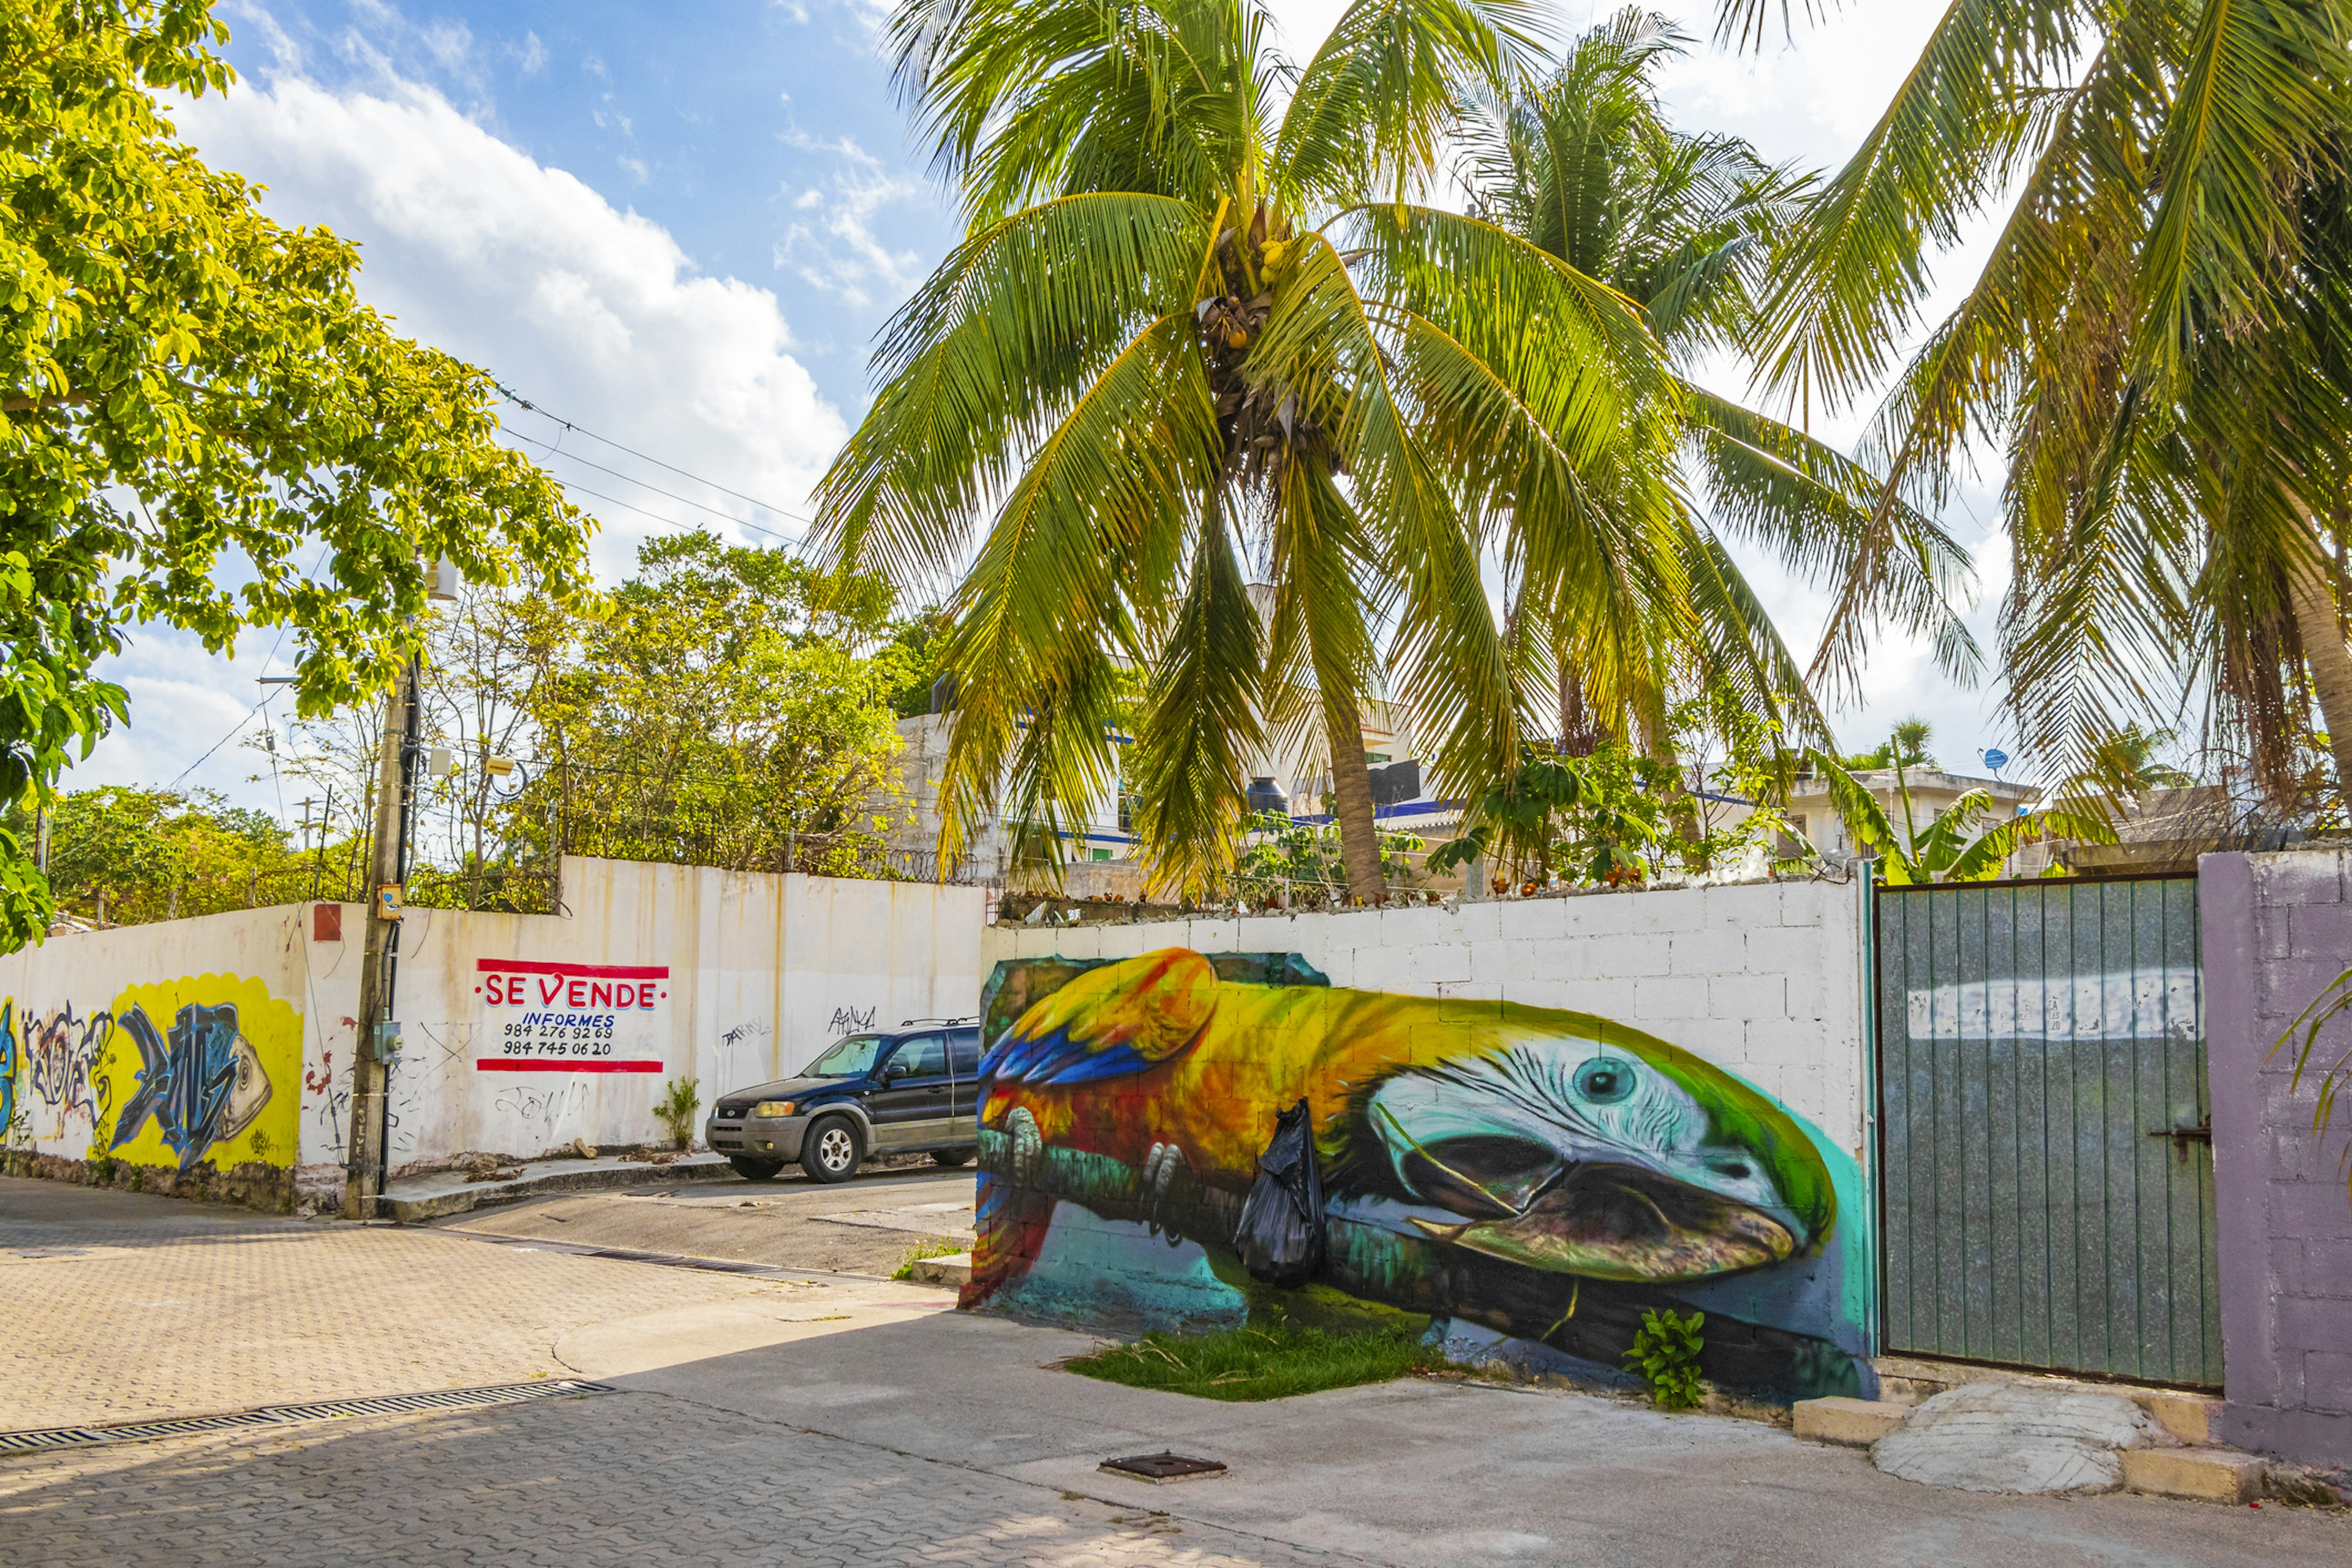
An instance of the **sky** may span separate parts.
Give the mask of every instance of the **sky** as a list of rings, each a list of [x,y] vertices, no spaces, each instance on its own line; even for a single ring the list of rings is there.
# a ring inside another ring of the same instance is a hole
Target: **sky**
[[[601,574],[616,579],[647,534],[708,521],[751,543],[798,536],[812,486],[866,405],[866,358],[874,332],[953,243],[958,227],[896,100],[881,47],[888,7],[876,0],[708,0],[676,7],[601,0],[222,0],[236,86],[173,108],[180,132],[212,162],[266,185],[265,208],[282,223],[326,226],[362,246],[361,292],[415,337],[483,366],[539,412],[509,406],[507,428],[601,521],[593,552]],[[1761,52],[1737,58],[1711,47],[1708,7],[1667,0],[1696,43],[1662,79],[1676,123],[1746,135],[1770,159],[1834,168],[1874,121],[1940,13],[1928,0],[1850,0],[1829,19]],[[281,795],[249,742],[279,714],[257,678],[289,669],[295,645],[276,631],[247,632],[230,657],[212,658],[185,635],[149,626],[105,671],[129,690],[131,721],[67,777],[69,789],[110,783],[213,787],[241,804],[279,810]],[[1846,746],[1874,745],[1898,718],[1927,718],[1944,763],[1976,772],[1978,752],[2002,740],[1996,694],[1943,681],[1920,647],[1882,638],[1868,660],[1861,702],[1832,715]],[[1944,521],[1979,558],[1978,637],[1987,647],[2006,571],[1990,491],[1974,487]],[[1824,595],[1750,561],[1755,584],[1792,646],[1809,653],[1827,608]],[[1341,11],[1339,0],[1273,0],[1286,44],[1303,57]],[[1594,19],[1593,5],[1565,0],[1549,15],[1563,37]],[[1966,246],[1940,278],[1939,294],[1955,298],[1969,271]],[[1850,440],[1858,417],[1815,426],[1831,439]],[[1745,393],[1735,368],[1713,372],[1721,391]]]

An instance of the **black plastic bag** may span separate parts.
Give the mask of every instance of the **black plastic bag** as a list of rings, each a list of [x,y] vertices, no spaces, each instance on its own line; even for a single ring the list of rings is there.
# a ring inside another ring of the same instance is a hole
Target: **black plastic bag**
[[[1297,1286],[1312,1278],[1321,1266],[1326,1243],[1323,1195],[1316,1158],[1308,1102],[1303,1099],[1288,1110],[1279,1113],[1274,1136],[1257,1163],[1258,1173],[1243,1208],[1235,1238],[1236,1250],[1252,1278],[1280,1287]]]

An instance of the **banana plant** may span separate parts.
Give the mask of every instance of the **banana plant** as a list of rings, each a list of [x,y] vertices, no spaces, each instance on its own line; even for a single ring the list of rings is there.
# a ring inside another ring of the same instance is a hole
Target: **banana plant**
[[[2011,817],[1978,833],[1975,824],[1996,808],[1996,799],[1989,789],[1969,789],[1919,828],[1907,782],[1907,771],[1899,762],[1895,768],[1900,826],[1867,787],[1832,755],[1818,748],[1808,748],[1807,755],[1826,783],[1832,802],[1859,848],[1875,858],[1880,878],[1891,887],[1991,879],[2019,849],[2047,837],[2063,837],[2111,844],[2116,834],[2102,813],[2071,801],[2041,812]]]

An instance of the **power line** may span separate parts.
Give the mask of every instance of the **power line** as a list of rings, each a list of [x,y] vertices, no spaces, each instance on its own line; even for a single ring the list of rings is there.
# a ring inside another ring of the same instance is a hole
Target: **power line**
[[[508,431],[518,439],[542,447],[551,454],[600,471],[697,509],[727,521],[747,527],[758,527],[722,510],[651,484],[625,472],[597,463],[576,453],[566,451],[557,445],[530,437],[520,431]]]
[[[233,728],[173,780],[166,789],[173,790],[239,732],[247,722],[264,710],[285,687],[274,687],[238,720]],[[284,641],[289,624],[281,623],[278,637],[265,659],[264,673],[268,670]],[[323,548],[313,565],[304,575],[305,584],[312,582],[331,550],[331,544]],[[280,794],[280,816],[283,816],[282,788]],[[272,766],[275,773],[275,755],[272,752]]]
[[[604,494],[576,481],[562,479],[559,476],[555,481],[564,488],[623,508],[673,529],[687,526],[677,520],[661,516],[627,501]],[[739,526],[769,535],[781,541],[793,551],[798,552],[800,542],[787,535],[735,519],[729,519]]]
[[[737,490],[624,445],[555,415],[524,398],[502,384],[493,382],[500,393],[518,406],[538,414],[566,428],[730,496],[741,500],[773,514],[814,527],[814,520]]]
[[[166,787],[167,792],[177,788],[182,782],[243,730],[244,726],[270,703],[283,688],[277,688],[268,692],[235,723],[233,727],[177,776]]]
[[[795,554],[803,552],[803,540],[762,526],[652,485],[620,471],[604,467],[517,431],[509,431],[516,438],[546,447],[551,455],[569,458],[687,505],[693,506],[735,526],[778,540]],[[672,528],[688,526],[677,520],[667,518],[629,502],[594,490],[578,482],[557,478],[557,482],[566,488],[622,507]]]

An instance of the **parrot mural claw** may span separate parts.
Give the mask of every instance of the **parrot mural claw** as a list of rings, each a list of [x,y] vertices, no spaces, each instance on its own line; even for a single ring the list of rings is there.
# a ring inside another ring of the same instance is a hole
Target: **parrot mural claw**
[[[1011,1138],[1012,1158],[1012,1180],[1016,1186],[1029,1186],[1034,1183],[1044,1144],[1034,1115],[1026,1109],[1015,1107],[1006,1118],[1006,1127]]]
[[[1173,1144],[1155,1142],[1147,1155],[1144,1171],[1144,1183],[1150,1196],[1150,1216],[1147,1228],[1154,1235],[1165,1235],[1171,1246],[1181,1244],[1182,1237],[1178,1229],[1163,1222],[1171,1185],[1182,1162],[1182,1152]]]
[[[1279,1126],[1305,1137],[1304,1174],[1320,1181],[1313,1279],[1358,1299],[1439,1316],[1470,1315],[1517,1335],[1591,1351],[1663,1292],[1780,1269],[1819,1257],[1838,1216],[1832,1177],[1813,1136],[1760,1091],[1674,1045],[1589,1014],[1222,977],[1219,969],[1311,977],[1304,965],[1168,950],[1089,967],[1055,960],[1059,985],[1017,974],[1021,1012],[996,1029],[981,1067],[980,1240],[965,1305],[986,1303],[1037,1266],[1058,1204],[1231,1260],[1266,1250],[1265,1235],[1242,1236],[1245,1212],[1266,1215],[1265,1169]]]

